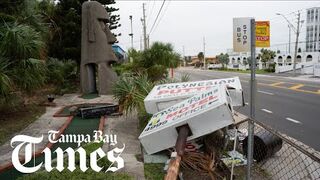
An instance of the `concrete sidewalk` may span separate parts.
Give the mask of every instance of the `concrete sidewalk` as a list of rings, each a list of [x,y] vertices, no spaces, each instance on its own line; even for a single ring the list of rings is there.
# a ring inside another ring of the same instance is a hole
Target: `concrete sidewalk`
[[[144,173],[144,163],[137,160],[136,156],[141,154],[141,150],[140,143],[138,139],[139,134],[138,125],[138,119],[136,113],[131,113],[131,114],[119,116],[120,117],[107,117],[105,124],[105,134],[113,134],[117,135],[117,144],[115,147],[122,148],[125,144],[125,148],[121,156],[124,160],[124,167],[121,171],[129,174],[138,180],[145,180]],[[105,152],[109,151],[114,148],[114,146],[106,144],[103,148]]]

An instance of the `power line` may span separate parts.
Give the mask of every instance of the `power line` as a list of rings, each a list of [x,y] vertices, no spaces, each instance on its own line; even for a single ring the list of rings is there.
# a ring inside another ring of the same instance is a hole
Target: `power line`
[[[155,0],[153,0],[152,8],[151,9],[148,14],[150,14],[146,17],[152,17],[150,16],[154,13],[153,12],[155,5]],[[147,24],[149,24],[149,23],[151,19],[152,18],[149,18]]]
[[[152,31],[155,25],[162,10],[166,0],[163,0],[163,2],[159,10],[155,20],[150,30],[149,34],[151,34]]]
[[[154,29],[158,29],[157,28],[165,14],[166,14],[166,12],[170,4],[171,0],[169,0],[169,1],[166,6],[165,9],[160,18]],[[151,32],[150,31],[150,33],[151,33]]]
[[[286,42],[288,43],[281,43],[273,44],[269,47],[275,47],[280,46],[287,45],[290,43]],[[312,43],[316,42],[320,42],[320,41],[315,40],[313,41],[298,41],[299,44]],[[295,44],[295,42],[291,42],[290,44]]]

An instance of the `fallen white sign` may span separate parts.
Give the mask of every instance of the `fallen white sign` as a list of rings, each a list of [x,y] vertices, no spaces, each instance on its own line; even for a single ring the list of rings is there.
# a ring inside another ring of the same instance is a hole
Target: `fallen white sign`
[[[152,154],[174,146],[178,136],[177,128],[183,125],[188,125],[191,131],[192,136],[189,136],[187,140],[191,140],[210,133],[234,123],[232,112],[231,100],[226,86],[209,86],[210,90],[201,92],[194,96],[157,113],[153,115],[151,119],[139,137],[140,141],[148,154]]]
[[[209,90],[213,87],[221,85],[225,85],[228,87],[232,101],[232,106],[244,106],[243,94],[241,85],[239,77],[232,77],[234,78],[217,79],[201,81],[187,82],[166,84],[156,85],[144,100],[145,108],[148,113],[153,114],[171,106],[193,96],[198,93]]]

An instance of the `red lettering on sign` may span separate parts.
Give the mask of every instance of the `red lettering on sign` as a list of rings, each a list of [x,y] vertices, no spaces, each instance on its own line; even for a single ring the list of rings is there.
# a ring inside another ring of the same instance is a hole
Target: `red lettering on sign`
[[[186,107],[182,108],[179,112],[179,114],[186,112],[189,108],[190,107]]]
[[[162,90],[158,92],[158,95],[166,94],[170,92],[167,90]]]
[[[167,115],[166,119],[169,119],[177,115],[178,113],[178,111],[177,111],[175,112],[174,112],[170,114]]]
[[[269,36],[256,36],[256,40],[261,41],[268,41],[269,40]]]
[[[181,92],[181,89],[174,89],[170,91],[170,94],[176,94]]]

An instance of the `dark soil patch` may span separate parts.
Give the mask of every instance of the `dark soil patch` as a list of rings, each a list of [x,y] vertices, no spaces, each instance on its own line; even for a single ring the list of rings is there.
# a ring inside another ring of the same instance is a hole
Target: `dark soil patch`
[[[31,123],[38,119],[41,115],[45,113],[45,107],[43,106],[33,105],[29,105],[23,108],[19,108],[18,112],[14,112],[6,113],[7,112],[0,113],[0,144],[2,144],[5,142],[17,132],[21,131],[25,128]]]

